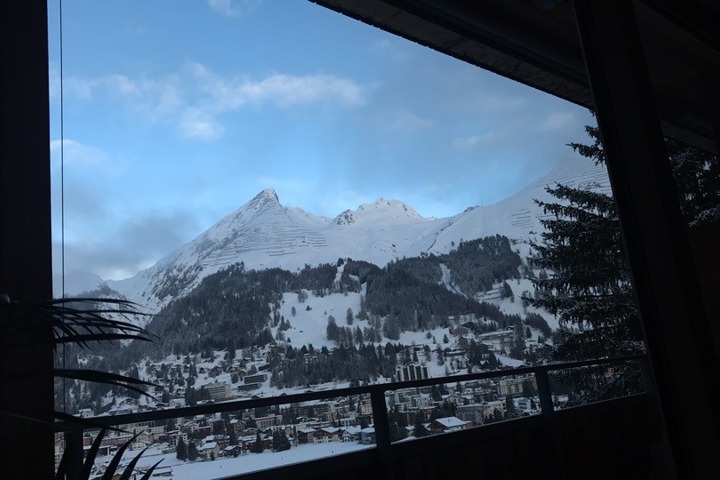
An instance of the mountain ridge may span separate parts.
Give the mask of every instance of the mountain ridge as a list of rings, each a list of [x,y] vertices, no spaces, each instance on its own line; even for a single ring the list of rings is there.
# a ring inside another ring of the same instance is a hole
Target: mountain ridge
[[[267,187],[242,206],[224,217],[193,240],[172,252],[151,267],[126,280],[106,281],[109,286],[128,298],[151,310],[157,310],[173,299],[188,292],[205,277],[233,264],[242,262],[247,269],[279,268],[295,272],[307,265],[316,265],[345,258],[368,261],[377,265],[384,265],[397,258],[446,253],[461,241],[501,234],[515,241],[526,242],[542,231],[540,220],[546,216],[533,200],[550,200],[544,187],[559,183],[609,192],[609,183],[604,169],[582,158],[563,161],[548,174],[506,199],[490,206],[470,207],[455,216],[440,218],[424,217],[400,200],[379,199],[371,204],[363,204],[353,211],[347,210],[332,218],[317,216],[296,207],[283,207],[275,190]]]

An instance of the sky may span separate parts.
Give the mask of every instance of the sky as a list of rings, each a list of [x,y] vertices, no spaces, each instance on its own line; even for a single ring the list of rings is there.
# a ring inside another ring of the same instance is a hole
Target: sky
[[[550,171],[557,162],[573,154],[566,143],[586,140],[583,127],[593,119],[584,109],[369,26],[306,1],[265,0],[127,1],[63,0],[61,50],[59,2],[49,2],[51,137],[53,204],[54,271],[59,272],[63,223],[65,272],[88,271],[110,280],[129,277],[192,239],[266,188],[275,189],[282,204],[329,217],[381,198],[402,200],[424,216],[447,217],[461,212],[470,206],[495,204]]]

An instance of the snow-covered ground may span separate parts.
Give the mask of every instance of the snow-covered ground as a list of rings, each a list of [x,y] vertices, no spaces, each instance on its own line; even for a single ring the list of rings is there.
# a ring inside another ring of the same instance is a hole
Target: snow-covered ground
[[[138,468],[145,468],[151,466],[162,459],[162,463],[157,467],[170,467],[172,471],[172,480],[190,480],[213,479],[283,466],[357,451],[375,447],[352,442],[331,442],[329,443],[303,444],[285,451],[279,452],[266,451],[259,454],[253,453],[232,458],[223,458],[212,461],[198,461],[194,462],[177,460],[175,453],[162,453],[157,449],[148,450],[138,463]],[[111,457],[101,457],[96,460],[96,464],[100,465],[110,461]],[[127,452],[123,457],[127,463],[137,452]]]
[[[314,296],[311,291],[305,291],[309,297],[303,302],[299,302],[296,293],[284,293],[280,313],[290,322],[292,327],[285,331],[285,337],[290,339],[290,343],[296,347],[312,344],[315,349],[325,346],[331,349],[336,346],[334,342],[327,340],[326,331],[329,316],[333,315],[339,327],[348,326],[346,322],[346,314],[349,307],[355,315],[360,311],[360,295],[365,293],[348,292],[347,294],[336,293],[319,297]],[[358,326],[362,329],[368,326],[368,322],[354,319],[352,327]],[[295,316],[291,313],[294,306],[296,312]]]

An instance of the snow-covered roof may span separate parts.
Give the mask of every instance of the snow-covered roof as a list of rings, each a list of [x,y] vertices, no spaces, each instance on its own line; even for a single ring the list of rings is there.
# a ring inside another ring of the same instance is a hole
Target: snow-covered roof
[[[442,418],[439,418],[435,420],[446,428],[450,428],[455,427],[464,426],[467,422],[460,419],[456,417],[446,417]]]

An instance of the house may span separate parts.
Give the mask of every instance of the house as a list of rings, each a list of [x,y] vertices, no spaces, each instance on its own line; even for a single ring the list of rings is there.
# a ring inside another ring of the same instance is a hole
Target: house
[[[342,436],[343,431],[339,428],[335,427],[323,427],[318,429],[317,428],[315,435],[316,443],[325,443],[333,441],[338,441]]]
[[[153,471],[152,478],[168,478],[172,479],[173,472],[172,467],[168,466],[158,466]],[[141,468],[138,473],[143,473]]]
[[[205,442],[197,448],[199,456],[206,460],[217,458],[216,457],[220,454],[220,449],[218,443],[214,441]]]
[[[459,419],[468,422],[472,422],[473,425],[481,425],[485,416],[484,413],[487,409],[487,406],[479,403],[473,403],[465,405],[458,405],[456,408],[456,414]]]
[[[231,427],[234,429],[234,433],[237,435],[242,435],[246,427],[246,425],[244,421],[236,419],[231,419],[230,422]]]
[[[281,415],[270,414],[270,415],[262,417],[254,418],[258,429],[264,430],[280,424],[282,419]]]
[[[449,333],[453,336],[461,336],[468,335],[473,332],[468,327],[462,326],[458,326],[456,327],[450,328]]]
[[[314,443],[314,438],[316,431],[314,428],[307,427],[298,430],[297,432],[298,444],[310,443]]]
[[[239,456],[242,452],[243,448],[239,445],[229,445],[222,450],[222,455],[226,457],[235,457]]]
[[[376,442],[375,435],[375,431],[374,427],[368,427],[360,430],[360,443],[364,445],[374,445]]]
[[[342,430],[342,442],[360,442],[361,428],[358,426],[348,426]]]
[[[472,427],[472,422],[462,420],[456,417],[445,417],[436,419],[430,422],[428,429],[431,433],[446,433],[466,429]]]

